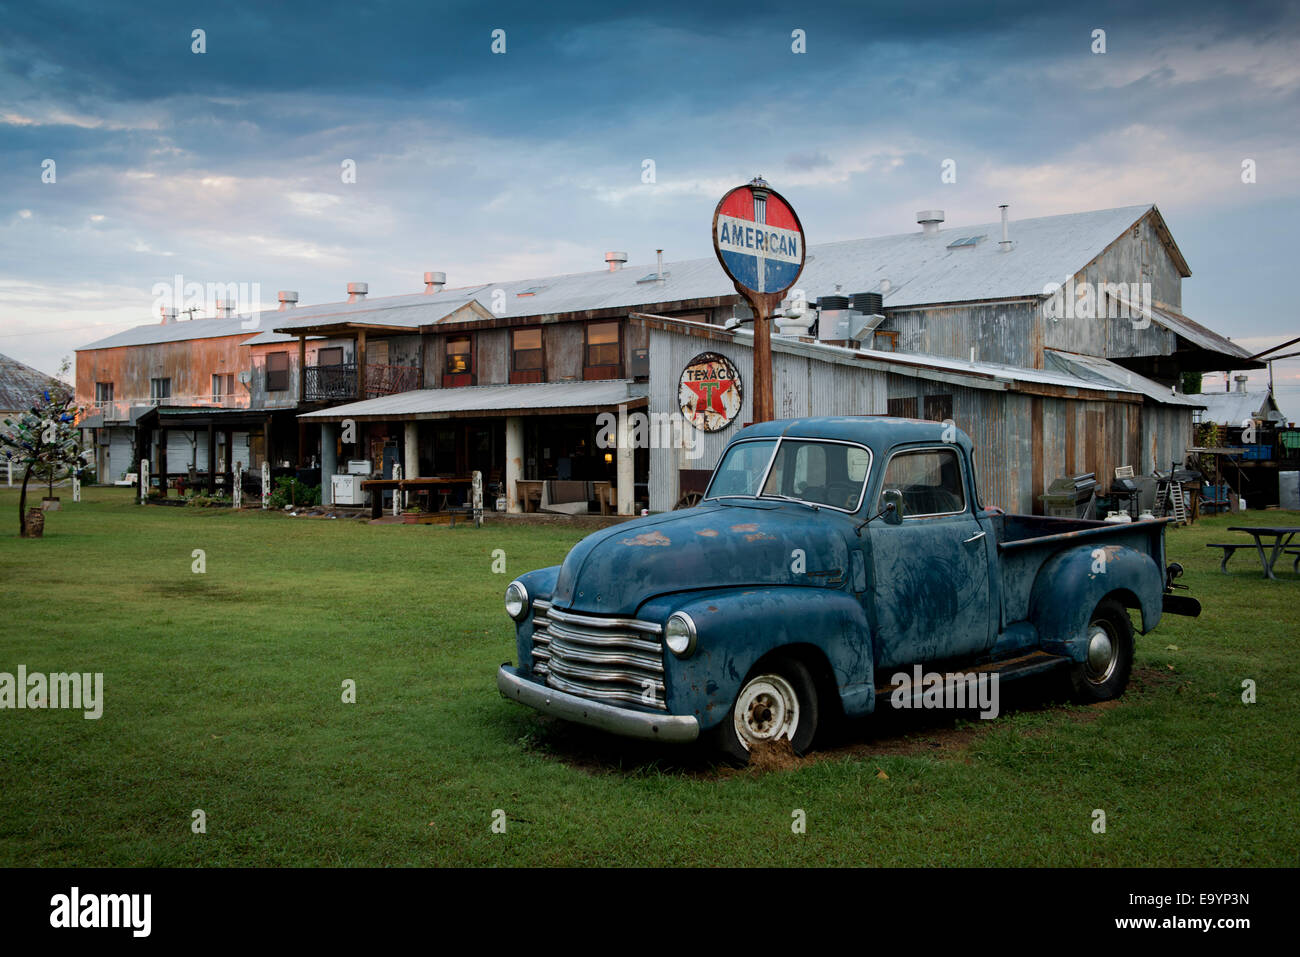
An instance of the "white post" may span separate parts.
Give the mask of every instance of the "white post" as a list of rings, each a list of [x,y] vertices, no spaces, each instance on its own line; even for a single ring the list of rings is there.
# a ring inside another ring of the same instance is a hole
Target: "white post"
[[[237,510],[242,507],[242,462],[237,461],[235,465],[234,478],[234,482],[232,492],[232,507]]]
[[[474,523],[476,528],[481,527],[483,515],[483,493],[482,472],[477,470],[472,473],[472,500]]]
[[[146,457],[140,460],[139,481],[139,500],[142,505],[147,502],[149,479],[149,461]]]
[[[393,492],[392,507],[392,514],[395,516],[399,515],[401,510],[401,495],[399,489],[394,488]],[[393,479],[400,482],[402,478],[402,466],[398,463],[394,463],[393,470]]]
[[[418,421],[407,421],[404,428],[404,475],[408,478],[419,478],[418,455]],[[410,491],[403,494],[404,504],[409,504]]]
[[[13,487],[13,464],[12,459],[8,459],[7,462],[8,486]]]
[[[519,415],[506,418],[506,458],[504,479],[506,488],[505,493],[508,513],[518,513],[523,511],[522,503],[518,499],[517,483],[523,476],[524,443],[523,438],[523,420]]]
[[[74,473],[72,480],[73,502],[80,502],[81,498],[81,484],[79,476]]]
[[[261,506],[263,510],[269,508],[269,502],[271,479],[269,462],[265,461],[262,463],[261,476],[261,484],[262,488],[261,499]]]
[[[626,406],[619,406],[616,457],[617,509],[619,515],[629,515],[633,513],[635,498],[634,491],[634,453]]]

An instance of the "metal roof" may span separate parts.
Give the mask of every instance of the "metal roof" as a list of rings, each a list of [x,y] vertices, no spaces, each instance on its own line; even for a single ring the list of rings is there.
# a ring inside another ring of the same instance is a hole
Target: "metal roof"
[[[257,330],[255,314],[228,318],[206,318],[176,321],[167,323],[156,322],[138,326],[79,347],[75,351],[82,351],[129,346],[146,345],[239,335],[252,336]],[[265,319],[270,313],[262,313],[261,317]]]
[[[855,349],[774,334],[771,338],[772,351],[800,354],[817,360],[898,374],[924,375],[934,378],[943,378],[968,387],[998,390],[1014,389],[1016,384],[1049,386],[1090,391],[1149,395],[1158,401],[1174,405],[1200,405],[1196,402],[1188,403],[1157,383],[1132,373],[1107,360],[1088,357],[1097,371],[1086,376],[1062,367],[1037,369],[980,361],[973,362],[936,355]],[[633,313],[633,321],[649,322],[658,327],[716,340],[733,341],[752,348],[752,329],[725,330],[714,325],[675,318]]]
[[[1270,403],[1270,392],[1266,390],[1240,392],[1234,391],[1204,393],[1197,397],[1206,408],[1203,421],[1238,427],[1245,421],[1259,417],[1261,412],[1267,413],[1275,403]]]
[[[45,390],[61,387],[65,389],[69,388],[66,384],[8,356],[0,355],[0,410],[9,411],[27,411],[37,399],[42,397]]]
[[[1059,283],[1080,270],[1155,207],[1150,204],[1011,221],[1008,233],[1014,247],[1005,253],[991,240],[968,248],[948,249],[953,239],[981,234],[1000,235],[1000,222],[944,228],[929,236],[918,230],[903,234],[809,245],[805,269],[797,285],[811,299],[841,290],[842,294],[878,290],[883,279],[890,283],[883,302],[890,308],[937,303],[1039,297],[1049,283]],[[141,326],[81,348],[88,349],[254,332],[253,346],[291,338],[272,330],[317,326],[334,321],[416,328],[437,322],[472,299],[501,318],[523,317],[601,309],[642,309],[661,303],[736,295],[714,256],[703,258],[665,263],[663,281],[640,281],[657,270],[656,263],[629,264],[621,269],[511,280],[423,293],[270,310],[231,319],[207,319]]]
[[[1138,392],[1163,404],[1187,406],[1195,408],[1205,406],[1201,396],[1190,396],[1173,392],[1170,388],[1122,367],[1104,358],[1049,349],[1044,349],[1048,364],[1060,371],[1102,384],[1106,387]]]
[[[647,394],[646,385],[625,379],[611,380],[480,386],[415,390],[357,402],[299,415],[299,420],[337,421],[347,418],[439,417],[456,414],[519,411],[537,412],[615,406],[622,404],[643,404]]]

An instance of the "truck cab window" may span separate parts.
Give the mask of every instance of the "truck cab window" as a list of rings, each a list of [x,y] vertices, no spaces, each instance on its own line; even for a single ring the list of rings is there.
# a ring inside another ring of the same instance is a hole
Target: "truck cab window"
[[[881,490],[898,489],[902,491],[906,518],[947,514],[965,511],[965,498],[960,465],[956,453],[949,449],[927,449],[895,454],[888,464]]]

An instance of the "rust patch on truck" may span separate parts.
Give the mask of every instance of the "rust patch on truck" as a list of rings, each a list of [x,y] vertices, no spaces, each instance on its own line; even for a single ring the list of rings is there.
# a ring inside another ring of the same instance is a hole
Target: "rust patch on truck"
[[[671,544],[671,540],[657,530],[654,530],[640,534],[634,537],[621,539],[621,544],[629,546],[646,546],[650,547],[659,546],[667,546]]]
[[[753,532],[757,531],[758,527],[756,523],[743,523],[730,526],[731,531],[740,533]]]
[[[717,537],[720,533],[715,529],[700,529],[694,533],[701,537],[712,538]]]

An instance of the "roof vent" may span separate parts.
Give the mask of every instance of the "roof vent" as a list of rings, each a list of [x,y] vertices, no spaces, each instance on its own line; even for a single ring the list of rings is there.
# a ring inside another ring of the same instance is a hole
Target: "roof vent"
[[[999,208],[1001,212],[1002,237],[999,243],[999,252],[1010,252],[1014,245],[1009,239],[1008,232],[1008,208],[1007,204],[1001,204]]]
[[[368,284],[365,282],[351,282],[347,284],[348,300],[349,303],[363,301],[368,293]]]
[[[214,305],[214,317],[220,319],[230,318],[234,312],[234,301],[222,299],[216,299]]]
[[[619,251],[610,251],[605,253],[604,258],[611,272],[620,270],[628,260],[628,253]]]
[[[161,324],[164,325],[175,323],[177,318],[177,311],[175,307],[160,307]]]
[[[433,294],[441,291],[446,283],[446,276],[445,272],[437,271],[428,271],[424,273],[425,294]]]
[[[282,290],[277,293],[279,305],[279,310],[282,311],[293,308],[298,304],[299,295],[297,291]]]
[[[1236,384],[1236,391],[1239,393],[1246,393],[1246,386],[1249,377],[1245,375],[1237,375],[1233,377]]]
[[[936,235],[939,231],[939,226],[945,219],[943,210],[926,210],[916,213],[916,222],[922,226],[922,231],[924,235]]]

